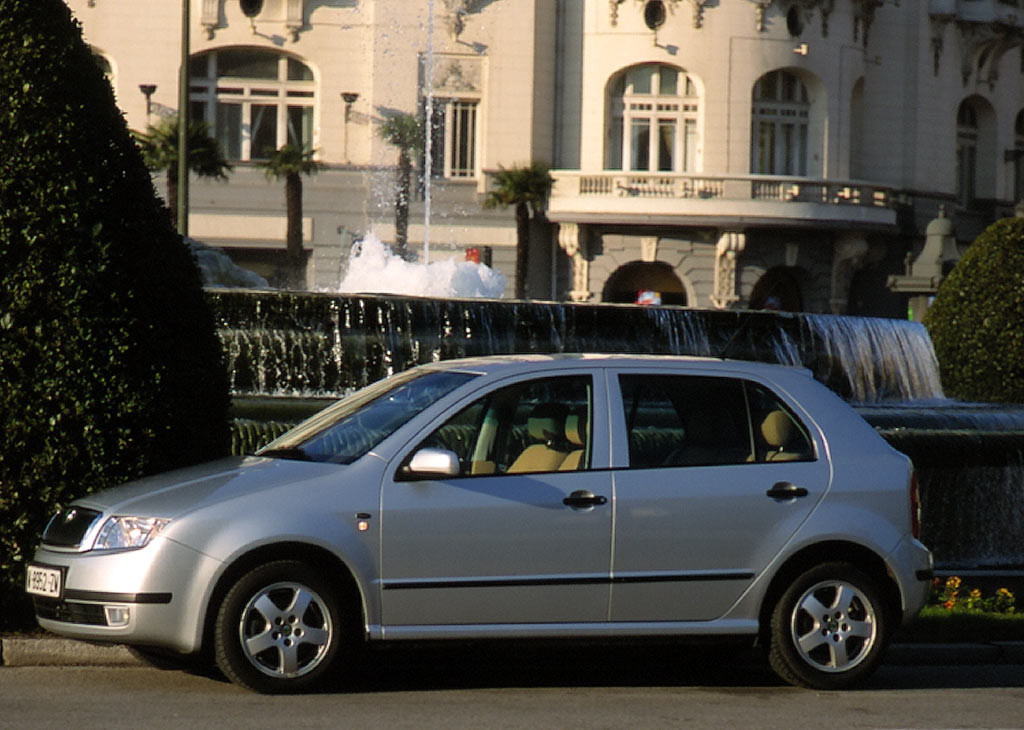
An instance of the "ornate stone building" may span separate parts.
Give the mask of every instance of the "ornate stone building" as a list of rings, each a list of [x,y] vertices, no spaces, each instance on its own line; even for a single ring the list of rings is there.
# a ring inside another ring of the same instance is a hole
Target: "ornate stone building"
[[[326,287],[338,278],[346,234],[375,230],[385,241],[394,235],[392,180],[397,153],[375,133],[379,121],[394,111],[430,115],[430,151],[419,163],[431,180],[413,205],[410,244],[422,257],[461,256],[475,248],[512,280],[515,234],[511,211],[484,211],[479,202],[494,170],[535,161],[550,163],[556,183],[546,214],[550,225],[535,225],[529,290],[533,297],[577,301],[635,301],[639,291],[659,292],[663,303],[699,307],[761,307],[903,316],[906,295],[886,286],[923,247],[926,227],[942,204],[962,246],[1024,195],[1024,10],[1013,0],[377,0],[191,0],[190,112],[207,120],[236,168],[228,183],[193,181],[190,227],[193,236],[226,249],[238,261],[271,276],[284,247],[284,192],[265,178],[257,163],[267,151],[290,141],[315,149],[326,170],[306,182],[305,233],[311,286]],[[182,7],[168,0],[68,0],[108,72],[131,127],[176,109]]]

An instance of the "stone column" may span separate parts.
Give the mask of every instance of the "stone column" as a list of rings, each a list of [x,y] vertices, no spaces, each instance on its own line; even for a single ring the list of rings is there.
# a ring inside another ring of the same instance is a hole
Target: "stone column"
[[[713,284],[713,292],[710,297],[714,307],[718,309],[726,309],[740,300],[737,289],[737,268],[736,261],[738,254],[744,250],[746,241],[744,231],[727,231],[722,233],[716,245],[716,255]]]
[[[587,233],[584,227],[576,223],[561,223],[559,227],[558,238],[559,245],[570,258],[572,284],[569,293],[569,300],[573,302],[585,302],[593,298],[589,288],[589,248],[587,244]]]
[[[845,232],[840,235],[835,244],[832,272],[830,307],[833,314],[845,314],[848,304],[850,288],[854,274],[861,268],[869,251],[869,246],[862,232]]]

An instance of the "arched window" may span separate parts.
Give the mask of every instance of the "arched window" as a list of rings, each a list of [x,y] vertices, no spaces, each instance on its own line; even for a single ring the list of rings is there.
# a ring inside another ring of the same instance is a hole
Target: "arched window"
[[[806,86],[795,74],[782,70],[777,70],[764,75],[755,83],[753,92],[751,172],[756,174],[807,176],[808,123],[810,108],[809,98]]]
[[[957,117],[957,154],[956,191],[958,201],[963,205],[969,205],[976,197],[977,167],[977,158],[979,134],[979,128],[977,111],[969,101],[963,101],[959,107]]]
[[[606,156],[606,169],[623,169],[635,171],[694,172],[697,165],[699,94],[693,80],[681,70],[667,65],[649,64],[628,69],[613,80],[609,92],[609,133]]]
[[[307,150],[313,147],[314,80],[311,69],[299,60],[278,52],[251,48],[228,48],[196,55],[190,60],[190,111],[193,119],[204,119],[209,123],[227,159],[243,161],[265,159],[277,149],[289,143]]]
[[[1014,201],[1018,203],[1024,199],[1024,111],[1020,111],[1015,118],[1013,162],[1014,166]]]

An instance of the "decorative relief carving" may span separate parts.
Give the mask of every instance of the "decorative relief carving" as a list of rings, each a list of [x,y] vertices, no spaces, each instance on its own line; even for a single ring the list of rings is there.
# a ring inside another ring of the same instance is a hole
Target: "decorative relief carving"
[[[465,16],[479,12],[485,5],[489,4],[489,0],[443,0],[445,6],[447,11],[447,20],[448,30],[452,40],[457,40],[465,28]]]
[[[954,17],[951,15],[931,15],[929,20],[931,33],[931,46],[933,58],[933,75],[937,76],[939,71],[941,58],[944,47],[944,37],[946,27]]]
[[[431,86],[434,94],[479,94],[482,90],[482,62],[480,58],[460,55],[438,54],[435,57],[434,67],[431,79]]]
[[[618,6],[622,4],[625,0],[609,0],[610,16],[610,23],[612,27],[616,27],[618,22]]]
[[[641,258],[642,262],[652,263],[657,261],[659,239],[655,236],[646,236],[640,238]]]
[[[714,307],[720,309],[725,309],[739,301],[736,275],[738,254],[744,250],[746,241],[744,231],[727,231],[722,233],[716,245],[716,255],[713,285],[713,292],[710,298]]]
[[[765,32],[765,17],[767,10],[774,0],[749,0],[754,4],[755,20],[755,30],[758,32]]]
[[[882,6],[884,0],[853,0],[854,12],[853,39],[855,43],[859,41],[866,47],[871,26],[874,22],[875,12],[877,8]]]
[[[304,18],[304,8],[305,0],[287,0],[286,17],[285,24],[293,42],[298,41],[300,33],[304,27],[305,23]]]
[[[206,33],[208,40],[213,40],[216,30],[219,26],[220,0],[202,0],[200,20],[201,25]]]
[[[705,6],[709,4],[710,0],[690,0],[694,7],[693,16],[693,27],[697,29],[702,28],[704,10]],[[673,2],[677,2],[679,0],[673,0]]]
[[[560,223],[558,233],[559,246],[566,252],[570,259],[572,282],[572,288],[568,294],[569,300],[575,302],[584,302],[592,298],[589,286],[590,262],[586,228],[577,223]]]

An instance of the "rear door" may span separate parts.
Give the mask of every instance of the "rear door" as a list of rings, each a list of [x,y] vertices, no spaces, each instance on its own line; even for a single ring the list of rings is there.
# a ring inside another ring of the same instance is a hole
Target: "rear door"
[[[616,496],[612,612],[612,621],[654,621],[711,620],[724,614],[783,547],[827,490],[831,474],[822,443],[781,399],[764,385],[743,379],[700,375],[673,375],[628,371],[613,379],[613,431],[616,447],[614,477]]]

